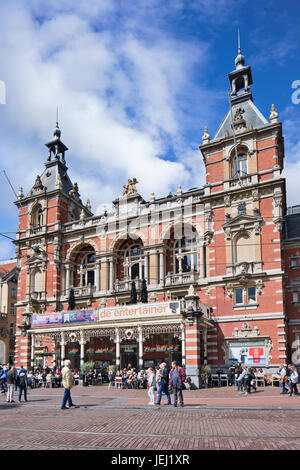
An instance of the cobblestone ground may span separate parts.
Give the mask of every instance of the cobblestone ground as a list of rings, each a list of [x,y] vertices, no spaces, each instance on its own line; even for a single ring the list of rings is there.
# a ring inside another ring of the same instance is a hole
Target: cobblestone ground
[[[73,402],[80,405],[80,409],[60,410],[63,389],[36,389],[29,392],[28,403],[6,403],[4,394],[0,396],[0,449],[24,449],[57,450],[82,449],[155,450],[276,450],[281,449],[300,450],[300,397],[281,396],[278,388],[268,387],[246,397],[237,394],[235,388],[227,387],[184,392],[185,408],[176,408],[166,405],[166,397],[162,398],[162,406],[148,407],[148,398],[145,390],[117,390],[104,386],[74,387],[72,391]],[[15,400],[19,399],[15,392]]]

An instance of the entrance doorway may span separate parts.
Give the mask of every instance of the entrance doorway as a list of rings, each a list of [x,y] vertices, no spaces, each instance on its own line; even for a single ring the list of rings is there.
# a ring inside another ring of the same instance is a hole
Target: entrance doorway
[[[120,361],[121,367],[122,369],[127,368],[130,363],[132,368],[137,368],[138,366],[138,361],[137,352],[138,350],[137,343],[129,340],[125,341],[127,342],[122,343],[120,347],[121,351],[121,356]]]

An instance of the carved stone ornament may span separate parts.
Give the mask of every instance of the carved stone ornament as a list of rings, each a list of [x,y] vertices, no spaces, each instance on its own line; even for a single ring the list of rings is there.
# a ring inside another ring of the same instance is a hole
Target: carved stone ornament
[[[136,184],[138,184],[138,182],[136,178],[132,178],[134,179],[128,179],[128,183],[127,185],[123,185],[124,190],[123,192],[123,196],[127,195],[136,194],[137,192],[136,188]]]
[[[43,185],[42,184],[40,177],[41,176],[37,176],[35,182],[35,183],[32,189],[34,193],[39,193],[43,191],[45,189]]]
[[[230,207],[231,203],[231,199],[229,195],[225,195],[227,196],[224,196],[224,206],[226,207]]]
[[[246,122],[242,115],[245,111],[243,109],[239,108],[238,108],[235,113],[233,123],[234,127],[236,131],[243,131],[245,128],[246,130]]]
[[[247,322],[243,323],[240,330],[239,331],[237,327],[235,327],[232,335],[234,337],[242,338],[257,337],[260,335],[260,332],[257,326],[254,327],[253,330],[251,328]]]
[[[228,283],[226,287],[227,292],[227,296],[231,298],[233,297],[234,292],[234,288],[232,283]]]

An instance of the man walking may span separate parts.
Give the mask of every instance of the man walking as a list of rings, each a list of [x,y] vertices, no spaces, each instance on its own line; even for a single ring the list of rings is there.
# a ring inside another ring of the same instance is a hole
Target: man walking
[[[18,378],[16,367],[14,366],[12,366],[9,371],[8,371],[6,376],[7,382],[7,402],[14,402],[13,397],[14,393],[14,389],[17,382],[17,376]]]
[[[70,370],[71,365],[71,361],[67,359],[66,361],[65,359],[65,366],[62,370],[62,383],[64,387],[64,394],[61,409],[69,409],[65,406],[68,400],[69,408],[73,407],[77,408],[79,407],[72,403],[71,393],[71,389],[74,383],[73,379],[73,375],[71,369]]]
[[[158,390],[158,395],[156,405],[160,405],[162,392],[166,394],[168,402],[169,403],[166,404],[171,405],[171,399],[168,387],[168,371],[166,368],[166,363],[161,363],[160,365],[160,369],[158,375],[160,379],[160,384]]]
[[[173,360],[172,364],[172,368],[170,372],[169,384],[171,388],[172,387],[174,395],[174,407],[177,407],[177,402],[178,396],[179,394],[179,398],[181,407],[184,407],[183,396],[182,392],[183,386],[183,384],[186,380],[186,376],[184,371],[182,367],[178,366],[177,362]]]

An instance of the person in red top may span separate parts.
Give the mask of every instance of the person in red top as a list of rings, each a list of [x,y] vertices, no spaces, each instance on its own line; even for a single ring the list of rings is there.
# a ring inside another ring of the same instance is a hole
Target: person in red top
[[[173,360],[172,364],[172,368],[170,372],[169,381],[169,385],[172,390],[173,388],[174,398],[174,407],[177,407],[177,402],[178,396],[179,394],[179,398],[181,407],[184,407],[183,397],[182,390],[184,385],[183,385],[186,380],[186,376],[184,371],[182,367],[178,366],[177,362]]]

